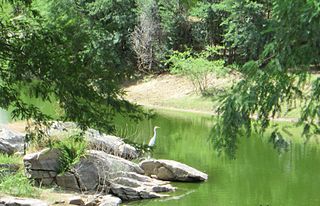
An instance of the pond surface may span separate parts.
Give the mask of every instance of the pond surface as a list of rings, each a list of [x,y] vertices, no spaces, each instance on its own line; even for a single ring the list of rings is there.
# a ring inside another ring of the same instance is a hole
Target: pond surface
[[[207,173],[209,177],[208,181],[203,183],[172,183],[178,188],[176,192],[169,193],[170,197],[159,199],[130,202],[128,205],[173,206],[173,205],[190,206],[198,205],[209,206],[284,206],[315,206],[320,205],[320,197],[319,193],[320,185],[320,155],[319,150],[315,145],[291,144],[289,152],[280,155],[266,139],[258,136],[242,139],[237,154],[237,160],[230,160],[225,157],[219,157],[214,151],[208,140],[213,120],[209,117],[199,116],[181,113],[160,113],[152,120],[147,120],[137,124],[119,120],[119,127],[124,128],[122,132],[136,142],[148,142],[153,133],[153,127],[156,125],[161,127],[158,131],[156,147],[152,156],[156,158],[171,159],[185,163]]]

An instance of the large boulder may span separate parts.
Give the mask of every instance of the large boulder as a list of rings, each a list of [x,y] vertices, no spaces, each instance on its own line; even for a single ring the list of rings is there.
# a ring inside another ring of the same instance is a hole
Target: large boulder
[[[73,167],[70,171],[60,175],[56,177],[56,183],[61,187],[73,190],[80,191],[95,191],[108,192],[109,187],[108,186],[109,174],[119,172],[119,171],[141,173],[139,174],[145,173],[137,164],[116,156],[108,154],[102,151],[91,150],[87,153],[86,157],[81,159],[80,162],[73,166]]]
[[[2,197],[4,198],[0,198],[0,205],[3,206],[47,206],[49,205],[45,202],[40,200],[34,199],[23,198],[9,197]]]
[[[170,160],[157,160],[152,159],[148,160],[145,160],[140,163],[140,167],[144,170],[146,175],[154,177],[161,180],[178,181],[192,182],[195,181],[202,181],[207,180],[208,176],[208,175],[189,166],[185,164],[176,161]]]
[[[86,139],[89,144],[90,149],[96,150],[100,150],[112,155],[119,156],[126,159],[134,159],[138,157],[138,151],[134,147],[130,145],[125,143],[121,138],[115,136],[109,135],[102,133],[97,130],[93,129],[88,129],[84,134]],[[75,133],[80,131],[76,124],[71,122],[54,122],[49,129],[47,133],[51,136],[56,136]]]
[[[13,153],[18,152],[22,153],[24,149],[24,141],[25,135],[21,133],[15,132],[3,127],[0,127],[0,153],[11,154],[15,154]]]
[[[25,168],[25,172],[27,177],[33,179],[38,183],[44,185],[49,185],[53,183],[58,173],[60,167],[59,162],[60,154],[59,150],[55,149],[44,149],[42,151],[30,154],[25,155],[23,159]]]

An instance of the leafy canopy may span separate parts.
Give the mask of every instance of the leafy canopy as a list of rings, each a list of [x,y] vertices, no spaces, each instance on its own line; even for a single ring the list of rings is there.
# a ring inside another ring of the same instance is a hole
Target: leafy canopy
[[[317,1],[309,0],[299,0],[295,1],[285,0],[273,0],[272,13],[271,11],[272,18],[270,26],[260,32],[270,33],[272,38],[270,42],[264,46],[263,52],[259,53],[259,59],[255,61],[248,61],[242,68],[243,78],[223,100],[219,111],[220,115],[217,123],[214,128],[212,135],[216,147],[221,151],[226,151],[230,156],[234,157],[237,146],[237,140],[242,136],[244,131],[248,136],[252,130],[252,126],[262,132],[270,125],[270,119],[281,113],[281,105],[285,104],[292,105],[291,103],[296,100],[300,100],[302,108],[300,119],[300,124],[304,125],[304,134],[319,133],[319,125],[318,120],[320,116],[319,109],[320,82],[319,77],[312,81],[312,87],[307,91],[305,85],[310,78],[307,78],[312,70],[319,66],[320,42],[320,27],[319,23],[320,19],[320,6]],[[256,121],[251,118],[256,116]]]
[[[118,67],[121,63],[119,58],[114,58],[123,43],[122,39],[126,33],[122,33],[125,27],[118,22],[117,18],[109,16],[108,9],[105,13],[82,11],[87,7],[93,10],[99,2],[106,3],[110,1],[84,2],[59,0],[45,2],[48,4],[33,4],[29,1],[26,6],[23,1],[13,1],[9,4],[5,2],[3,7],[4,11],[1,15],[0,24],[0,107],[6,109],[13,108],[12,117],[22,119],[33,119],[39,122],[47,121],[53,117],[44,114],[39,108],[25,101],[22,97],[24,93],[31,98],[40,98],[45,101],[57,101],[63,112],[59,115],[58,119],[77,122],[83,127],[96,127],[109,132],[113,129],[113,118],[118,113],[138,119],[139,108],[124,100],[122,91],[119,85],[123,79],[126,72]],[[117,6],[119,19],[125,7],[116,4],[112,1],[111,5],[105,4],[105,6]]]

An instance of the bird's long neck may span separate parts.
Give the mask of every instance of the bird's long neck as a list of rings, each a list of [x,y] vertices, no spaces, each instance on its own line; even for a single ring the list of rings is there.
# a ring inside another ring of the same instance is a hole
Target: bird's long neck
[[[152,137],[156,138],[156,129],[158,128],[154,128],[154,136]]]

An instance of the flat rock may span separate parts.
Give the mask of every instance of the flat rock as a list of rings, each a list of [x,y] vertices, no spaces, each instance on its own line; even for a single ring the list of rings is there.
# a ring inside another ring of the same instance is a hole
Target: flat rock
[[[10,155],[15,153],[17,152],[22,153],[24,149],[24,141],[25,135],[21,133],[15,132],[3,127],[0,127],[0,153],[10,154]]]
[[[145,160],[140,163],[140,167],[144,170],[146,175],[154,177],[161,180],[176,181],[194,182],[195,181],[204,181],[208,179],[208,175],[189,166],[185,164],[176,161],[170,160],[157,160],[151,159],[149,160]]]
[[[5,198],[0,198],[0,205],[9,206],[47,206],[49,205],[45,202],[41,200],[25,198],[7,197],[3,197]]]
[[[151,198],[167,197],[168,195],[159,194],[158,192],[168,192],[176,189],[167,182],[156,180],[146,176],[135,173],[129,172],[119,172],[114,174],[110,174],[109,179],[111,192],[117,196],[124,200],[150,199]]]
[[[85,205],[84,200],[79,196],[74,196],[70,198],[69,199],[69,204],[74,205],[83,205],[81,206]]]

